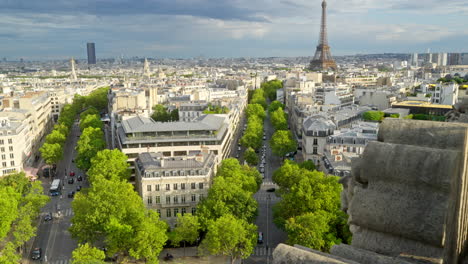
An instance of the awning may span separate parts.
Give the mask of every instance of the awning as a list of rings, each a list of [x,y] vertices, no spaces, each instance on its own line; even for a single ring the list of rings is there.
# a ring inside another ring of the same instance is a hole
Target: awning
[[[38,177],[38,173],[39,169],[38,168],[28,167],[23,169],[25,170],[24,171],[26,175],[26,177],[31,178],[29,179],[33,181],[36,180]]]

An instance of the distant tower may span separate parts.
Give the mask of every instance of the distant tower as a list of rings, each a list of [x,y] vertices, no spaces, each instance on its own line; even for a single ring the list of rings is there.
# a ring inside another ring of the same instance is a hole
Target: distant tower
[[[325,0],[323,0],[322,4],[322,8],[321,27],[320,32],[319,41],[314,58],[310,63],[309,69],[317,71],[332,69],[336,71],[337,67],[336,64],[331,55],[330,48],[328,44],[327,32],[326,17],[326,10],[327,4]]]
[[[76,81],[77,79],[77,77],[75,69],[75,62],[74,58],[72,58],[70,59],[71,71],[71,76],[70,76],[73,81]]]
[[[143,73],[144,76],[149,78],[151,76],[149,63],[147,59],[145,58],[144,62],[144,66]]]
[[[96,43],[87,43],[87,52],[88,64],[96,64],[95,44]]]

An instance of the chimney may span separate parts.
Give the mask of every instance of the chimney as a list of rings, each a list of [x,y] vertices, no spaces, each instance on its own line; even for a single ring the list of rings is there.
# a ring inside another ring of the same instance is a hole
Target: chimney
[[[164,167],[164,165],[165,161],[164,163],[165,160],[162,156],[160,159],[160,166],[163,167]]]
[[[204,158],[203,154],[200,153],[196,155],[195,158],[196,161],[203,163],[204,159]]]

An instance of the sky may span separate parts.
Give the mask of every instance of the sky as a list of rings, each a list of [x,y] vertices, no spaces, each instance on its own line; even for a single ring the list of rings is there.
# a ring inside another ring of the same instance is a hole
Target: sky
[[[43,59],[86,58],[86,42],[95,42],[97,58],[119,57],[186,58],[201,56],[208,57],[272,57],[313,56],[318,42],[321,11],[321,0],[0,0],[0,57],[12,58]],[[328,24],[328,37],[332,55],[347,55],[392,52],[404,53],[425,52],[429,49],[433,52],[468,52],[468,0],[328,0],[327,14]]]

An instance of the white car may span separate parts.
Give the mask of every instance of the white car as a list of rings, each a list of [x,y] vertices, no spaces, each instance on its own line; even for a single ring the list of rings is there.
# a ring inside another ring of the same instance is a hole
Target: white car
[[[265,179],[265,174],[263,173],[261,173],[262,178]]]
[[[263,172],[265,171],[263,167],[261,167],[260,170],[261,173],[265,173]]]
[[[241,147],[239,145],[238,150],[239,151],[241,151]]]
[[[265,159],[262,159],[261,163],[263,164],[267,164],[266,163]]]
[[[264,168],[265,164],[263,163],[262,162],[259,166],[260,168]]]

